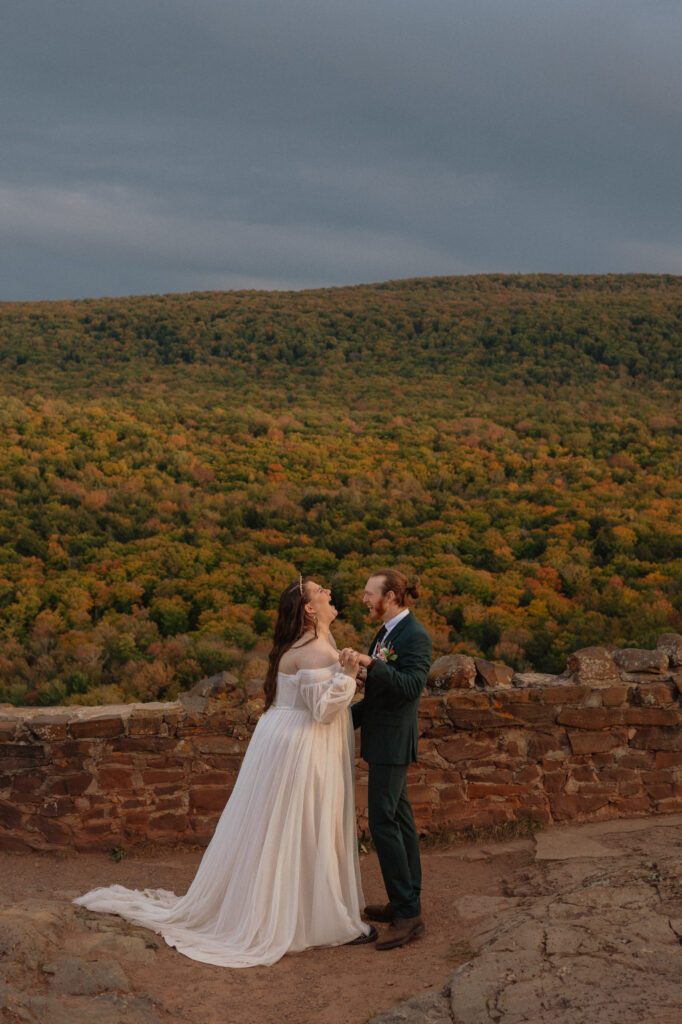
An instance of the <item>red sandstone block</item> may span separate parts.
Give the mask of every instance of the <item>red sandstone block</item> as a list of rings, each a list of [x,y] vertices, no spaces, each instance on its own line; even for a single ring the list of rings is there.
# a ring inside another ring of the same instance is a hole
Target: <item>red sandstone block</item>
[[[54,781],[47,786],[47,793],[50,795],[63,795],[78,796],[82,794],[95,783],[95,779],[93,775],[87,772],[83,772],[64,775]]]
[[[642,794],[642,786],[640,780],[631,780],[629,781],[623,781],[618,783],[617,786],[618,793],[625,797],[633,797]]]
[[[140,737],[132,737],[122,736],[117,742],[117,750],[124,752],[147,752],[151,753],[155,752],[159,753],[163,751],[174,750],[177,746],[177,740],[171,737],[160,737],[156,736]]]
[[[612,750],[626,743],[627,739],[623,731],[617,732],[569,732],[568,736],[573,754],[590,754]]]
[[[195,745],[196,749],[203,753],[216,753],[232,755],[243,755],[248,745],[246,741],[226,736],[214,736],[206,738],[200,738],[196,740]]]
[[[440,805],[453,801],[463,801],[467,799],[462,785],[454,784],[449,786],[445,786],[435,791],[433,795],[436,796]]]
[[[617,782],[610,780],[605,780],[600,777],[596,780],[588,782],[579,783],[579,789],[578,791],[580,795],[604,795],[609,797],[615,793],[617,789]]]
[[[89,837],[98,837],[96,836],[110,837],[112,845],[120,837],[120,822],[108,819],[90,819],[83,825],[83,833]]]
[[[190,805],[192,809],[201,810],[209,810],[222,811],[230,795],[228,790],[223,787],[194,787],[189,792]]]
[[[477,781],[507,784],[513,782],[513,776],[511,771],[507,769],[497,769],[493,766],[489,765],[483,765],[470,768],[464,772],[466,778],[470,781]]]
[[[588,730],[600,730],[623,724],[623,712],[619,709],[593,708],[566,708],[558,714],[558,721],[561,725]]]
[[[640,773],[632,769],[626,768],[619,764],[613,764],[601,769],[598,777],[619,782],[623,782],[635,780],[640,778]]]
[[[444,699],[440,696],[425,696],[421,698],[419,705],[419,716],[433,716],[437,717],[442,714],[444,706]]]
[[[432,786],[436,787],[440,784],[449,784],[461,781],[461,772],[455,769],[448,768],[446,769],[429,767],[425,776],[427,783]]]
[[[538,691],[542,703],[550,703],[562,706],[571,703],[582,701],[590,692],[589,687],[576,685],[565,685],[567,686],[544,687]]]
[[[209,770],[207,771],[193,773],[193,781],[202,785],[207,785],[232,786],[236,780],[236,773],[224,771]]]
[[[681,766],[682,764],[682,751],[678,752],[666,752],[658,751],[655,756],[655,762],[656,768],[667,768]]]
[[[163,709],[143,710],[136,709],[132,713],[128,721],[128,728],[127,730],[129,735],[153,735],[158,734],[162,727],[167,727],[165,720]]]
[[[33,815],[27,822],[26,825],[27,830],[35,829],[50,843],[63,847],[70,844],[73,834],[72,830],[63,823],[43,814]]]
[[[118,790],[129,790],[133,788],[133,783],[130,773],[122,768],[103,768],[98,773],[98,782],[101,790],[105,791]]]
[[[550,804],[553,816],[557,820],[564,820],[581,817],[592,813],[608,803],[608,795],[569,794],[558,794],[550,797]]]
[[[678,795],[658,801],[656,807],[656,811],[663,813],[675,813],[682,810],[682,794],[678,794]]]
[[[653,767],[655,754],[647,750],[636,750],[629,748],[626,751],[616,753],[616,760],[619,766],[637,771]]]
[[[658,784],[645,785],[645,789],[647,793],[653,800],[657,801],[672,797],[676,795],[675,787],[671,784],[658,783]]]
[[[36,813],[37,809],[41,807],[47,798],[43,792],[30,793],[23,794],[16,800],[17,806],[21,809],[31,813]]]
[[[106,817],[111,811],[111,801],[110,796],[92,792],[75,798],[76,805],[81,811],[92,814],[98,817]],[[97,810],[98,814],[93,814],[93,810]]]
[[[408,782],[407,789],[407,793],[408,799],[413,806],[421,803],[426,804],[430,804],[432,797],[432,791],[429,787],[415,783],[411,785]]]
[[[143,830],[146,826],[149,820],[151,813],[151,809],[140,809],[138,810],[124,811],[122,815],[122,819],[126,828],[138,831]]]
[[[563,792],[567,778],[567,771],[545,771],[544,778],[544,789],[549,794]]]
[[[631,689],[627,686],[620,685],[608,687],[600,691],[604,707],[618,707],[624,705],[627,701],[629,689]]]
[[[50,760],[43,745],[34,743],[22,743],[2,742],[0,746],[0,771],[12,771],[14,765],[20,769],[32,767],[37,764],[45,764]]]
[[[143,796],[139,796],[129,797],[121,801],[120,806],[122,810],[140,809],[149,805],[149,799],[147,795]]]
[[[514,773],[513,778],[516,783],[521,784],[526,784],[533,783],[541,777],[540,769],[536,765],[531,764]]]
[[[67,728],[68,724],[71,720],[71,715],[66,715],[55,716],[43,715],[34,717],[28,720],[26,724],[30,732],[40,740],[47,741],[64,740],[67,736]]]
[[[449,721],[447,724],[443,724],[439,726],[432,726],[428,731],[427,735],[431,738],[435,738],[435,739],[452,735],[454,730],[452,725]]]
[[[636,687],[634,691],[634,697],[637,704],[667,707],[676,701],[677,693],[677,689],[674,683],[659,682],[643,683]]]
[[[49,800],[43,800],[41,803],[41,813],[49,817],[64,817],[75,811],[76,807],[74,799],[70,797],[55,797]]]
[[[457,830],[466,828],[471,822],[470,817],[472,813],[471,805],[465,801],[458,803],[453,802],[444,806],[437,806],[432,809],[431,818],[431,823],[435,828],[450,825]]]
[[[52,743],[51,748],[51,755],[53,759],[82,760],[87,757],[97,757],[101,744],[98,740],[78,740],[66,739],[68,740]]]
[[[478,741],[472,740],[468,735],[457,735],[449,739],[438,743],[438,752],[447,762],[454,763],[463,760],[470,762],[490,755],[496,751],[496,745],[493,740]]]
[[[521,801],[518,808],[518,817],[527,818],[540,824],[548,824],[553,820],[549,806],[545,803],[532,804]]]
[[[504,784],[477,782],[468,783],[467,790],[467,797],[473,800],[486,797],[501,797],[518,796],[524,794],[525,790],[523,786],[511,784]]]
[[[188,806],[188,797],[186,793],[182,793],[174,796],[166,796],[157,800],[154,805],[155,809],[161,811],[180,810],[186,811]]]
[[[660,708],[638,707],[632,707],[624,709],[624,722],[629,725],[656,726],[678,726],[682,721],[682,712],[672,708],[666,709]]]
[[[185,832],[189,825],[189,816],[185,813],[163,812],[150,818],[148,826],[148,830],[151,835],[160,833],[177,835]]]
[[[452,710],[467,709],[487,709],[490,705],[489,697],[485,694],[467,690],[450,690],[444,697],[444,706],[450,718]]]
[[[532,704],[511,706],[504,702],[501,709],[502,713],[517,723],[523,723],[528,725],[555,726],[557,715],[559,707],[555,705]]]
[[[528,689],[512,689],[500,694],[490,695],[490,706],[494,709],[498,709],[503,705],[507,706],[512,705],[526,704],[540,701],[540,691]]]
[[[161,757],[150,756],[145,758],[139,757],[135,759],[142,767],[150,769],[156,769],[179,768],[186,772],[188,771],[192,758],[190,754],[185,754],[177,756],[165,754]]]
[[[613,802],[618,811],[619,815],[633,815],[647,812],[651,810],[652,804],[650,798],[644,794],[635,795],[623,794],[622,798],[616,797]]]
[[[448,715],[455,726],[462,729],[504,728],[509,726],[512,720],[510,715],[504,715],[485,709],[480,710],[456,707],[458,708],[448,708]]]
[[[665,769],[660,769],[641,773],[641,779],[645,785],[652,783],[672,783],[675,778],[675,774],[674,769],[669,768]]]
[[[565,731],[561,729],[561,734],[536,734],[531,737],[528,743],[528,758],[532,761],[539,761],[551,753],[556,754],[561,754],[563,750],[562,740],[565,736]]]
[[[194,781],[185,779],[182,783],[174,783],[166,785],[156,784],[152,787],[150,787],[150,791],[157,797],[169,795],[173,795],[186,788],[188,781]]]
[[[104,767],[139,766],[140,764],[149,765],[148,759],[140,757],[139,755],[125,754],[115,750],[113,751],[109,750],[104,752],[97,759],[97,764],[99,768]]]
[[[22,824],[24,816],[16,806],[4,800],[0,800],[0,827],[7,830],[19,829]]]
[[[630,747],[652,751],[682,751],[682,729],[651,726],[642,726],[637,728],[636,736],[630,741]]]
[[[184,771],[175,768],[173,769],[145,769],[142,773],[142,779],[145,786],[154,786],[158,783],[164,784],[178,783],[184,780],[186,776]]]
[[[120,715],[78,720],[71,723],[69,731],[73,738],[90,737],[104,738],[105,737],[115,737],[123,734],[125,729],[124,722]]]
[[[19,796],[36,792],[44,784],[45,776],[37,773],[26,773],[6,777],[12,789],[13,796]]]
[[[19,730],[19,723],[14,721],[0,721],[0,741],[5,742],[11,741],[15,737]]]
[[[576,782],[592,782],[596,777],[596,773],[593,766],[586,764],[579,764],[570,766],[570,775]]]

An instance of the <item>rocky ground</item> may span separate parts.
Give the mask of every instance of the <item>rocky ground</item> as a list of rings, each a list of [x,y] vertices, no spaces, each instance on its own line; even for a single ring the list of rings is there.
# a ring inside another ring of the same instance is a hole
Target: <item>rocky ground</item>
[[[310,951],[285,958],[273,967],[230,970],[193,963],[166,946],[160,937],[110,916],[96,915],[70,905],[72,897],[100,883],[184,890],[194,874],[201,852],[156,847],[140,850],[115,863],[104,855],[0,853],[0,1021],[4,1024],[267,1024],[273,1021],[295,1024],[520,1024],[681,1024],[682,1010],[682,815],[551,828],[534,837],[501,844],[460,845],[424,851],[426,936],[402,949],[380,954],[371,946]],[[375,856],[362,859],[366,897],[375,901],[383,895]]]

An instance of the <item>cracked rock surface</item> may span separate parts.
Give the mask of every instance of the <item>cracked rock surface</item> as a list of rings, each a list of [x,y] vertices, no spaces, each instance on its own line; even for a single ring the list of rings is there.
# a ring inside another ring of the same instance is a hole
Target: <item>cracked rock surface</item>
[[[110,915],[95,914],[71,904],[73,897],[97,884],[118,883],[139,888],[158,887],[184,892],[193,878],[202,850],[151,847],[114,862],[104,854],[0,853],[0,1024],[273,1024],[542,1024],[682,1024],[682,816],[669,816],[556,827],[512,841],[425,847],[423,851],[425,935],[402,948],[383,953],[370,946],[325,948],[289,955],[273,966],[236,971],[194,962],[167,946],[159,936]],[[367,902],[386,898],[375,853],[360,859]]]
[[[682,1008],[682,818],[619,821],[554,829],[536,837],[535,863],[510,877],[505,888],[510,901],[506,910],[499,908],[495,927],[472,928],[470,943],[475,955],[455,970],[441,991],[422,995],[371,1019],[370,1024],[593,1024],[681,1024]],[[476,897],[466,897],[461,910],[469,917]]]

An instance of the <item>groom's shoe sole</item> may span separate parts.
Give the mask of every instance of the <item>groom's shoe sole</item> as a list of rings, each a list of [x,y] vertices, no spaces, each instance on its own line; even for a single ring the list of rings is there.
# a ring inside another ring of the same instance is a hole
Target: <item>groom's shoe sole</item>
[[[346,943],[346,945],[360,945],[372,943],[376,941],[378,937],[378,931],[372,926],[370,926],[370,931],[367,935],[361,934],[354,939]]]
[[[409,920],[396,918],[389,928],[381,942],[378,942],[375,948],[380,951],[387,951],[404,945],[413,939],[425,933],[425,925],[422,919],[418,918]]]
[[[364,908],[364,915],[368,920],[383,923],[389,923],[393,921],[395,917],[395,913],[391,904],[387,903],[386,905],[369,905]]]

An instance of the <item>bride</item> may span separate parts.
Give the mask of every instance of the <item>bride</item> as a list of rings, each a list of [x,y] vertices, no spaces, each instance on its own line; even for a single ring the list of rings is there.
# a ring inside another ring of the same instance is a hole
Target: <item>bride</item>
[[[272,964],[285,954],[314,946],[367,943],[377,938],[374,928],[361,921],[362,895],[357,848],[353,784],[353,730],[348,708],[355,691],[359,657],[353,650],[338,652],[328,629],[337,614],[329,591],[310,579],[300,578],[282,593],[265,684],[265,710],[254,731],[233,790],[189,889],[182,898],[166,890],[130,890],[118,885],[96,889],[73,901],[94,911],[114,913],[161,934],[169,945],[196,961],[233,968]]]

